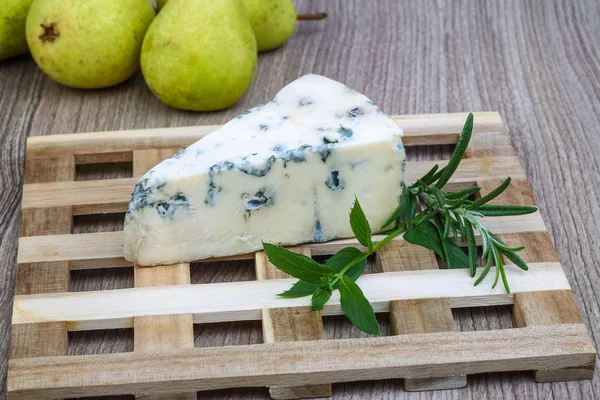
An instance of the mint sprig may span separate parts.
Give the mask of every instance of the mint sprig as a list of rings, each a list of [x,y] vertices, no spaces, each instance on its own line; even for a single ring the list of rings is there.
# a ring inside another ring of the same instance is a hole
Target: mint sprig
[[[288,290],[278,295],[291,298],[312,295],[312,310],[321,310],[335,290],[339,290],[342,309],[353,324],[366,333],[380,334],[373,309],[356,282],[365,269],[367,257],[391,240],[400,235],[408,242],[422,246],[433,251],[446,261],[449,268],[468,268],[472,278],[476,275],[478,258],[475,231],[479,232],[482,243],[485,265],[474,284],[478,285],[495,265],[494,287],[502,280],[506,293],[510,292],[503,256],[523,270],[528,270],[527,264],[516,254],[525,247],[511,248],[482,224],[481,217],[525,215],[537,211],[536,207],[487,204],[506,190],[510,183],[510,177],[490,193],[475,200],[469,198],[481,189],[474,187],[454,192],[442,191],[460,164],[472,135],[473,115],[469,114],[456,147],[447,165],[440,169],[437,164],[426,174],[414,183],[402,182],[402,195],[398,205],[380,228],[386,237],[375,245],[372,239],[372,230],[357,198],[350,212],[350,225],[358,241],[367,249],[363,252],[351,247],[342,249],[323,264],[318,263],[310,258],[267,243],[263,243],[264,250],[271,262],[278,268],[299,280]],[[467,253],[457,244],[466,243]]]

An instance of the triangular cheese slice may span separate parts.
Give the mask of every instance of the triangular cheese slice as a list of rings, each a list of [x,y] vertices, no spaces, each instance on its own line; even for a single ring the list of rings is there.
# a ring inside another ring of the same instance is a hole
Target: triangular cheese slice
[[[348,215],[355,197],[359,200],[375,232],[398,204],[404,173],[405,154],[401,139],[403,133],[395,121],[381,111],[365,96],[337,82],[318,75],[306,75],[283,88],[271,102],[248,110],[225,125],[147,172],[135,186],[125,219],[124,236],[125,258],[141,265],[171,264],[212,257],[233,255],[255,251],[262,248],[262,241],[283,245],[325,241],[352,236]]]

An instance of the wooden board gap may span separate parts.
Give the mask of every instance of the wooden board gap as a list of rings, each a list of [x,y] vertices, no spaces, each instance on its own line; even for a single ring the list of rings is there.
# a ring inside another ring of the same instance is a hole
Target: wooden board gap
[[[455,146],[454,144],[434,145],[423,145],[411,146],[410,144],[406,144],[407,149],[406,156],[407,161],[422,161],[441,160],[439,161],[449,160],[453,150],[454,150]]]
[[[133,151],[125,151],[123,152],[100,153],[82,154],[75,155],[75,163],[79,165],[80,164],[90,164],[111,163],[128,162],[132,162],[133,158]]]
[[[249,281],[256,280],[256,275],[254,265],[254,260],[240,260],[236,261],[232,261],[214,262],[209,265],[205,263],[190,263],[191,284],[198,284],[228,282]]]
[[[73,216],[73,234],[104,232],[113,232],[122,231],[124,226],[124,220],[125,212],[119,213],[97,214],[81,215]]]
[[[345,315],[338,315],[334,316],[323,316],[323,323],[325,334],[325,340],[340,339],[348,339],[374,337],[374,336],[365,333],[356,328]],[[389,313],[378,313],[376,316],[381,332],[381,336],[390,336],[391,334],[389,317]]]
[[[195,347],[210,347],[231,346],[255,344],[263,344],[263,337],[261,321],[242,321],[238,322],[228,322],[204,324],[194,324],[194,339]]]
[[[135,396],[133,395],[122,395],[118,396],[104,396],[78,397],[78,399],[91,400],[135,400]]]
[[[76,270],[71,270],[71,292],[78,292],[123,289],[134,287],[134,273],[133,268],[128,267],[112,268],[108,275],[104,269]]]
[[[453,315],[459,331],[478,331],[493,330],[510,329],[516,327],[510,305],[503,306],[475,307],[467,308],[453,309]],[[485,282],[480,283],[485,285]]]
[[[80,355],[121,353],[133,352],[133,328],[126,328],[124,329],[112,329],[85,331],[69,332],[69,350],[68,354],[71,356]]]
[[[81,164],[76,165],[76,181],[102,180],[106,179],[129,178],[133,177],[133,165],[131,161],[127,162],[105,163]]]

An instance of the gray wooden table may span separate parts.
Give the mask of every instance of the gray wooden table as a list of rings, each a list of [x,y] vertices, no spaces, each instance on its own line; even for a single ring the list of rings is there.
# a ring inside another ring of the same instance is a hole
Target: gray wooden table
[[[257,73],[249,91],[239,103],[230,109],[219,113],[191,113],[171,109],[156,99],[145,85],[141,74],[114,88],[95,91],[80,91],[61,86],[42,74],[28,55],[0,63],[0,388],[5,386],[19,225],[19,214],[26,136],[34,135],[223,123],[249,107],[267,101],[288,82],[306,73],[317,73],[336,79],[366,94],[389,114],[430,113],[498,109],[506,120],[513,141],[591,334],[596,344],[600,339],[600,297],[597,292],[600,281],[600,88],[600,1],[563,1],[441,1],[324,1],[297,1],[299,12],[328,11],[327,21],[301,23],[295,35],[283,49],[260,55]],[[600,377],[597,369],[594,381],[536,384],[529,373],[470,375],[468,388],[443,392],[405,393],[399,380],[334,385],[334,399],[364,398],[589,399],[600,393]],[[226,323],[196,327],[196,341],[203,346],[262,342],[260,323]],[[76,333],[70,336],[70,354],[132,351],[133,337],[131,330]],[[463,309],[454,314],[462,330],[510,328],[513,324],[510,308]],[[124,269],[109,272],[89,271],[72,273],[72,291],[128,287],[133,285],[132,272]],[[253,279],[252,265],[216,264],[193,268],[192,281],[201,282]],[[326,337],[355,337],[361,334],[342,317],[326,318]],[[240,389],[201,393],[200,398],[268,398],[266,389]],[[108,218],[103,221],[76,219],[76,233],[115,229],[122,222]],[[127,168],[79,168],[78,179],[128,176]],[[426,158],[448,150],[440,147],[410,155],[414,158]]]

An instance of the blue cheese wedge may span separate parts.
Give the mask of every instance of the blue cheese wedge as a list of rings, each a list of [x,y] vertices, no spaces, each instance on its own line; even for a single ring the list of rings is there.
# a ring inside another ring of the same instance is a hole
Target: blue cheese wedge
[[[373,229],[378,228],[397,205],[404,175],[405,153],[401,139],[404,134],[395,121],[381,111],[365,96],[337,82],[318,75],[306,75],[284,87],[271,102],[246,111],[219,129],[154,167],[141,178],[134,189],[125,219],[124,234],[124,252],[127,260],[143,265],[159,265],[252,252],[262,248],[262,241],[283,245],[325,241],[353,236],[348,216],[356,195]]]

